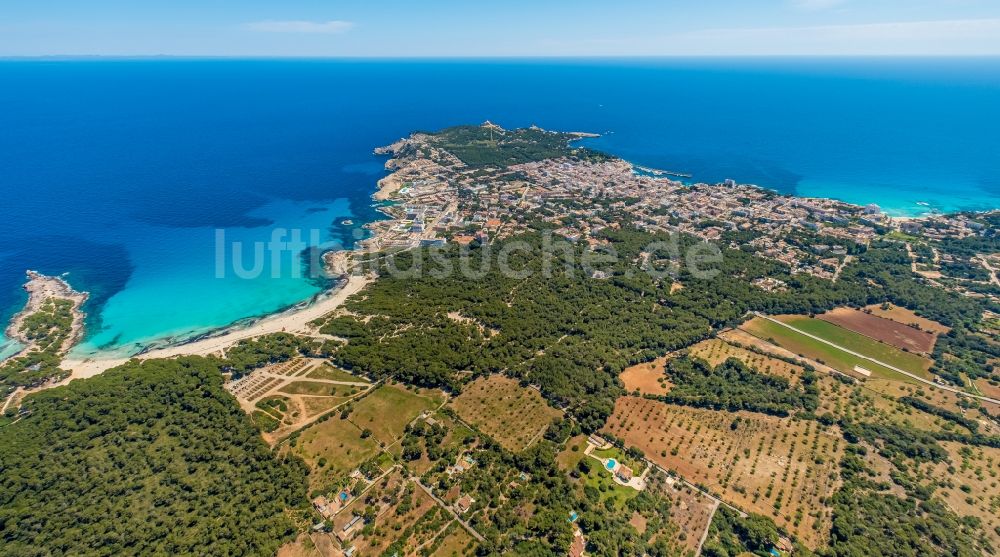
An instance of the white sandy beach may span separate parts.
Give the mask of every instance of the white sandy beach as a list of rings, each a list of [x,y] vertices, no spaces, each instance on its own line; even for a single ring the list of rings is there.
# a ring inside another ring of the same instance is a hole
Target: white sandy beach
[[[309,324],[313,321],[330,313],[342,305],[347,298],[363,289],[374,280],[373,276],[355,276],[351,275],[340,288],[309,306],[264,318],[247,327],[228,329],[218,335],[183,344],[150,351],[134,357],[138,359],[167,358],[191,355],[207,355],[219,352],[242,340],[272,333],[285,332],[304,334],[315,334],[316,332]],[[92,377],[109,369],[127,362],[130,358],[113,358],[107,359],[106,358],[70,359],[64,360],[61,367],[71,372],[71,376],[64,383],[77,379]]]

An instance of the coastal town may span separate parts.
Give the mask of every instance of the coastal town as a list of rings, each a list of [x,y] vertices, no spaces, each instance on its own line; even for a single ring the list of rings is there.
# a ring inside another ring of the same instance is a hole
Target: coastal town
[[[879,235],[896,232],[904,236],[959,239],[983,233],[985,226],[968,215],[933,215],[917,218],[892,218],[875,205],[857,206],[831,199],[793,197],[729,180],[719,184],[685,183],[672,177],[677,173],[641,168],[621,159],[603,158],[596,160],[557,158],[499,167],[469,165],[440,146],[440,138],[426,134],[417,134],[375,151],[390,158],[385,167],[393,173],[380,182],[376,199],[394,202],[381,208],[391,219],[370,224],[373,236],[362,245],[365,251],[401,250],[450,242],[462,245],[506,238],[527,230],[535,217],[551,225],[558,235],[572,241],[595,243],[596,234],[625,220],[645,231],[688,234],[737,249],[743,248],[788,266],[794,272],[834,280],[856,252]],[[488,122],[479,128],[497,143],[517,133]],[[584,138],[588,134],[567,134],[562,140],[570,141]]]

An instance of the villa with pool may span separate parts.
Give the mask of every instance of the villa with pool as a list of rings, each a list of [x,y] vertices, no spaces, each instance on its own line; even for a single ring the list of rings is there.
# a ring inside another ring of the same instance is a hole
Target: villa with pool
[[[620,451],[612,447],[596,447],[592,444],[589,444],[584,454],[601,462],[605,470],[611,474],[617,484],[633,488],[640,491],[645,489],[645,476],[649,468],[646,466],[641,475],[636,476],[635,472],[632,467],[624,464],[620,458],[613,455],[621,455]]]

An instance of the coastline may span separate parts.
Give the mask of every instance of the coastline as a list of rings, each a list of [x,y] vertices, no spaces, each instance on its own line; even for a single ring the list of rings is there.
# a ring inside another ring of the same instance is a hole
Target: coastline
[[[224,354],[225,350],[242,340],[273,333],[285,332],[315,336],[319,335],[309,324],[336,310],[352,295],[362,290],[375,280],[376,276],[353,274],[353,255],[369,251],[380,244],[378,231],[396,222],[390,211],[379,209],[389,219],[364,225],[375,233],[352,249],[327,252],[322,256],[327,272],[343,277],[343,283],[320,294],[311,301],[248,321],[238,322],[184,341],[169,343],[163,347],[147,349],[135,355],[123,356],[112,351],[101,351],[81,357],[72,355],[72,347],[60,366],[70,373],[69,377],[53,386],[64,385],[74,380],[92,377],[133,360],[144,360],[185,356],[205,356],[213,354]],[[377,181],[375,190],[370,196],[375,202],[392,201],[405,185],[404,166],[392,157],[408,139],[401,139],[391,145],[375,149],[374,154],[391,157],[385,162],[385,168],[391,174]],[[82,338],[82,326],[80,336],[74,340],[73,346]]]
[[[919,209],[914,210],[911,206],[885,205],[878,201],[870,200],[863,202],[848,200],[840,197],[808,194],[803,192],[789,193],[783,193],[771,187],[752,183],[745,183],[733,180],[734,184],[753,188],[796,199],[811,200],[822,200],[840,203],[857,208],[863,208],[873,205],[878,207],[884,215],[895,222],[902,223],[912,221],[919,221],[964,213],[975,214],[990,214],[999,209],[960,209],[942,210],[935,206],[921,201],[913,202]],[[630,165],[634,172],[640,176],[644,175],[659,179],[663,179],[689,186],[710,186],[719,184],[700,182],[692,180],[693,175],[687,173],[646,166],[612,155]]]
[[[178,344],[150,350],[131,357],[100,358],[100,353],[91,358],[66,358],[61,366],[72,374],[62,384],[77,379],[92,377],[134,359],[142,360],[197,355],[202,356],[221,353],[239,341],[267,334],[282,332],[317,335],[308,325],[313,321],[337,309],[347,298],[363,289],[375,279],[370,275],[347,275],[345,282],[306,306],[263,317],[246,326],[233,326],[222,329],[216,333]]]
[[[351,296],[365,288],[376,278],[373,274],[363,275],[354,273],[353,255],[368,250],[376,235],[359,243],[352,249],[331,251],[323,254],[324,265],[329,274],[341,277],[339,284],[314,296],[273,313],[237,321],[225,326],[182,340],[173,340],[168,337],[161,338],[162,346],[152,345],[135,354],[123,355],[120,350],[98,350],[92,353],[73,354],[73,350],[84,337],[82,313],[72,341],[67,344],[60,367],[70,373],[69,377],[44,388],[64,385],[73,380],[89,378],[130,361],[216,354],[224,354],[225,350],[242,340],[279,332],[286,332],[315,337],[319,335],[310,323],[336,310]],[[386,201],[394,198],[399,188],[387,187],[380,179],[370,197],[376,201]],[[54,279],[66,291],[82,296],[80,304],[88,297],[87,293],[76,293],[63,279]],[[398,168],[393,168],[391,159],[385,167],[392,172],[389,177],[397,175]],[[7,333],[11,341],[24,344],[20,338]],[[26,345],[10,358],[16,356],[31,348]],[[375,231],[375,223],[368,223],[364,227]],[[392,216],[387,211],[380,210],[391,220]],[[13,319],[8,329],[17,326]],[[16,318],[29,310],[27,306]]]

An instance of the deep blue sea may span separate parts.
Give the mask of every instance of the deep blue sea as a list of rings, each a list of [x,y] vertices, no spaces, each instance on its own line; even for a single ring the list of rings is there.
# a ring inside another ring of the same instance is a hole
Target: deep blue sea
[[[459,61],[189,60],[0,60],[0,318],[6,319],[22,305],[25,269],[65,276],[76,289],[89,291],[87,339],[77,353],[111,350],[133,352],[164,337],[181,338],[277,310],[313,296],[327,284],[294,273],[297,257],[265,262],[259,277],[243,280],[230,272],[219,278],[216,263],[216,231],[247,246],[270,239],[275,228],[317,230],[323,246],[349,245],[361,235],[358,227],[379,216],[368,198],[384,171],[371,149],[412,132],[489,119],[508,127],[534,124],[553,129],[603,133],[589,144],[646,166],[694,174],[695,181],[734,179],[800,195],[833,197],[857,203],[877,203],[894,215],[1000,207],[1000,59],[805,59],[770,59]]]

